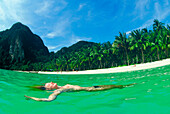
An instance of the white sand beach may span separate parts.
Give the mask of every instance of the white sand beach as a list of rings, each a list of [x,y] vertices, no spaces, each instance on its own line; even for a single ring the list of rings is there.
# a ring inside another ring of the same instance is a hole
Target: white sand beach
[[[111,73],[124,72],[133,71],[147,69],[159,67],[167,65],[170,65],[170,58],[166,59],[158,61],[146,63],[140,64],[136,64],[136,66],[133,65],[120,67],[113,68],[101,69],[92,70],[78,71],[79,72],[73,71],[69,71],[65,72],[67,71],[59,72],[44,72],[40,71],[37,73],[42,74],[100,74]]]

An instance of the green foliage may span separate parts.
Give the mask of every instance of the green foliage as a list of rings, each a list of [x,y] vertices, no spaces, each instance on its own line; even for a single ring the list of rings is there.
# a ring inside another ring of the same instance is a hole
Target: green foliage
[[[154,19],[153,30],[147,30],[147,28],[137,30],[133,30],[130,35],[126,35],[126,33],[119,33],[119,36],[116,36],[113,44],[109,42],[103,43],[95,43],[91,42],[81,41],[69,47],[65,47],[60,50],[56,53],[52,52],[48,54],[44,54],[44,48],[37,50],[39,45],[42,45],[42,41],[36,41],[40,43],[30,43],[26,46],[34,45],[30,50],[28,54],[29,57],[21,61],[13,61],[11,64],[11,57],[8,52],[9,52],[9,44],[7,40],[9,31],[11,35],[11,30],[0,32],[0,68],[19,70],[33,70],[40,71],[38,70],[53,71],[60,71],[85,70],[103,68],[110,68],[127,65],[154,61],[170,57],[170,52],[169,54],[170,48],[170,26],[164,27],[164,23],[158,22],[160,21]],[[18,29],[18,25],[12,28],[13,30]],[[34,38],[41,39],[37,36],[34,36]],[[13,35],[12,37],[17,37],[17,35]],[[24,28],[24,32],[28,29]],[[33,53],[33,56],[30,55]],[[30,36],[32,35],[26,34]]]

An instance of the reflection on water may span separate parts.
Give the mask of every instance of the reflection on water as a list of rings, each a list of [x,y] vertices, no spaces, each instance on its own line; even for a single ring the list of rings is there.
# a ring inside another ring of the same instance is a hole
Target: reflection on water
[[[15,71],[0,70],[0,113],[47,113],[68,113],[72,112],[83,113],[111,113],[109,112],[122,113],[168,113],[170,110],[169,98],[170,96],[170,79],[169,81],[170,73],[170,65],[163,67],[145,70],[136,71],[119,73],[107,74],[80,75],[49,75],[25,73],[13,72]],[[38,85],[42,85],[45,83],[51,81],[56,82],[60,85],[70,84],[83,86],[106,85],[114,84],[117,85],[124,85],[134,83],[138,84],[125,88],[121,89],[115,89],[103,91],[91,92],[87,92],[83,91],[79,92],[74,92],[62,93],[55,101],[47,103],[45,102],[38,102],[31,100],[27,100],[22,96],[27,95],[38,97],[47,97],[50,93],[43,91],[36,91],[32,89],[28,88],[28,86]],[[157,109],[157,111],[154,110]]]

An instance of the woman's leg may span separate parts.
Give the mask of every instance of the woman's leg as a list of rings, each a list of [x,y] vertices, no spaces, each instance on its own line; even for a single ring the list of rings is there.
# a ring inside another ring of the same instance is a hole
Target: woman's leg
[[[110,89],[117,88],[121,89],[135,84],[134,82],[134,84],[122,85],[102,85],[90,87],[83,87],[82,91],[83,90],[88,91],[95,91],[106,90]]]

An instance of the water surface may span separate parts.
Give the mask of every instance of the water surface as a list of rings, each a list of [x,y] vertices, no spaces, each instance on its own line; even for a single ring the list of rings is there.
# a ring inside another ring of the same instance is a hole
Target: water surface
[[[49,75],[26,73],[17,72],[13,71],[3,70],[0,69],[0,114],[31,114],[38,113],[45,114],[58,113],[56,114],[65,113],[94,113],[101,114],[105,113],[126,114],[166,114],[170,113],[170,65],[152,69],[136,71],[120,73],[105,74],[81,75]],[[103,91],[91,92],[82,91],[78,92],[69,92],[60,94],[55,101],[49,102],[39,102],[31,100],[27,100],[23,97],[26,95],[37,97],[48,97],[49,93],[45,91],[37,91],[29,88],[28,86],[39,85],[44,85],[42,84],[51,81],[56,82],[60,85],[70,84],[83,86],[106,85],[114,84],[117,85],[122,85],[134,83],[138,83],[136,85],[121,89],[115,89]]]

